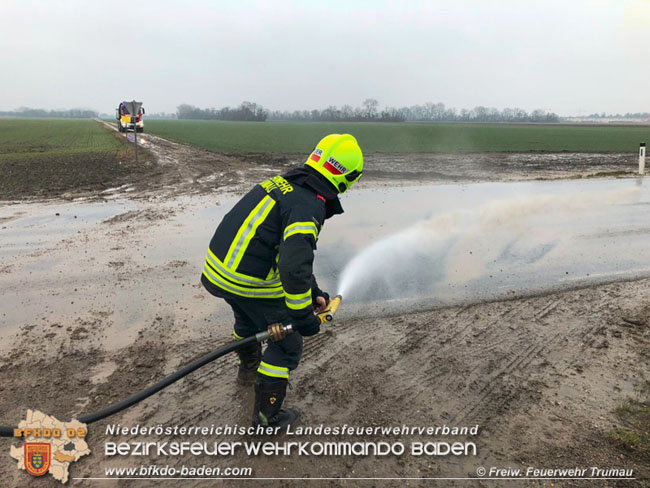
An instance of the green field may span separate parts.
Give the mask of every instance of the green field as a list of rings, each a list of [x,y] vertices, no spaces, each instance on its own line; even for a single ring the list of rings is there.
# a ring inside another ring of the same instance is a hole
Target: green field
[[[25,196],[57,194],[71,189],[80,190],[103,188],[118,178],[129,173],[130,169],[119,162],[126,145],[98,122],[91,120],[47,119],[22,119],[0,118],[0,198],[9,198]]]
[[[84,154],[110,151],[115,152],[122,147],[118,139],[114,137],[97,122],[89,120],[47,119],[18,119],[0,118],[0,161],[38,158],[43,157],[49,158],[64,155]]]
[[[527,125],[475,124],[365,123],[320,123],[246,122],[147,120],[144,130],[169,139],[203,148],[212,151],[238,154],[263,152],[284,153],[308,153],[319,138],[330,133],[350,133],[356,136],[365,153],[443,153],[506,152],[636,152],[640,141],[650,141],[650,127],[614,126]]]

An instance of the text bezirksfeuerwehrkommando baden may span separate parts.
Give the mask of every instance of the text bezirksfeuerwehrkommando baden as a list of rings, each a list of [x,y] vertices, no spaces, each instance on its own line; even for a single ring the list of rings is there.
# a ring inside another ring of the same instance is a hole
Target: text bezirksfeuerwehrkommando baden
[[[443,440],[432,441],[435,436],[477,436],[479,426],[468,427],[432,426],[355,426],[346,424],[333,426],[321,424],[313,426],[289,426],[285,435],[296,438],[316,436],[328,438],[321,440],[280,441],[238,440],[223,440],[227,436],[256,436],[277,434],[280,428],[243,426],[235,425],[185,426],[160,424],[152,426],[135,425],[131,427],[113,424],[107,426],[105,432],[107,436],[115,437],[126,436],[128,440],[108,440],[104,442],[104,455],[109,456],[198,456],[202,455],[219,456],[232,456],[239,451],[247,455],[286,456],[290,455],[323,456],[371,456],[402,455],[408,453],[413,456],[477,455],[477,447],[474,442],[468,441],[447,442]],[[401,437],[422,437],[402,443]],[[178,436],[191,438],[186,440],[173,440]],[[218,440],[204,440],[211,436],[217,436]],[[149,438],[136,440],[132,437]]]

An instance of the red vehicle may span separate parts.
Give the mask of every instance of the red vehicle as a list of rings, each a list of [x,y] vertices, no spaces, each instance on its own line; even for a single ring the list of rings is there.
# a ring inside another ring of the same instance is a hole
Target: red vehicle
[[[146,112],[142,106],[137,115],[135,124],[131,120],[132,116],[127,109],[126,102],[122,101],[116,110],[116,116],[118,131],[123,132],[132,131],[143,132],[143,116]]]

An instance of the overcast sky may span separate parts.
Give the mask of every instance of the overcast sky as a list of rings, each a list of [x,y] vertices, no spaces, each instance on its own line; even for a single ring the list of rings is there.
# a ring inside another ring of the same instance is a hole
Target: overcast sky
[[[249,99],[271,109],[307,109],[346,104],[357,106],[368,97],[377,98],[382,106],[402,106],[433,101],[461,109],[481,105],[498,108],[549,109],[562,115],[607,112],[650,111],[650,0],[469,0],[421,1],[236,1],[54,0],[50,1],[2,0],[0,4],[0,111],[25,106],[47,109],[85,107],[108,113],[123,99],[141,99],[149,112],[173,112],[181,102],[204,107],[232,106]]]

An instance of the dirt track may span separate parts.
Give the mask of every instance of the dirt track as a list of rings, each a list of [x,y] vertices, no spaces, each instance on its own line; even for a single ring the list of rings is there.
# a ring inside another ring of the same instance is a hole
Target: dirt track
[[[623,447],[611,435],[618,428],[630,428],[615,412],[628,398],[648,403],[650,389],[650,279],[522,299],[385,317],[375,309],[369,318],[347,315],[343,307],[339,322],[328,331],[306,341],[302,365],[294,374],[288,402],[303,411],[302,425],[408,426],[481,426],[476,442],[477,457],[296,457],[161,458],[152,463],[252,467],[255,477],[475,477],[478,466],[559,468],[574,467],[632,468],[638,481],[595,481],[588,486],[642,486],[650,482],[649,453]],[[43,244],[28,254],[7,259],[0,268],[0,287],[18,308],[4,309],[0,322],[5,338],[1,347],[0,424],[20,421],[27,408],[38,408],[63,420],[104,407],[149,384],[193,358],[230,340],[230,317],[197,283],[201,264],[157,254],[166,239],[177,239],[175,215],[193,215],[206,201],[190,196],[198,192],[221,198],[223,189],[241,191],[248,185],[295,162],[293,157],[275,157],[273,165],[261,164],[258,156],[246,161],[196,150],[145,134],[145,144],[157,159],[156,177],[127,193],[139,203],[94,226],[80,229],[78,234]],[[250,417],[251,391],[234,385],[235,361],[231,356],[210,365],[154,397],[109,420],[124,425],[246,425]],[[537,164],[536,177],[562,177],[630,167],[627,154],[607,163],[603,156],[579,156],[573,165],[551,167],[536,155],[466,156],[466,165],[434,155],[420,160],[430,181],[462,179],[519,179]],[[102,445],[108,440],[140,441],[146,438],[124,436],[113,440],[104,434],[105,421],[92,425],[89,444],[94,456],[71,465],[71,476],[103,476],[104,467],[148,464],[140,458],[105,458]],[[27,478],[7,455],[0,458],[0,477],[11,486],[24,486]],[[380,170],[368,171],[368,184],[385,184],[391,158],[370,156]],[[157,486],[154,481],[84,482],[78,486]],[[4,207],[3,222],[11,222],[27,210]],[[412,169],[397,172],[405,185],[421,173]],[[58,486],[52,479],[31,480],[33,486]],[[404,486],[418,482],[385,481],[376,486]],[[586,482],[558,482],[554,486],[584,486]],[[406,443],[424,438],[407,436],[392,438]],[[499,482],[477,481],[473,485],[500,486]],[[209,483],[186,481],[182,486],[205,486]],[[550,487],[549,480],[527,483]],[[9,440],[5,439],[0,447],[8,454]],[[242,440],[237,436],[205,440]],[[324,440],[314,436],[289,440]],[[102,194],[101,199],[127,189]],[[172,440],[164,435],[149,440]]]

